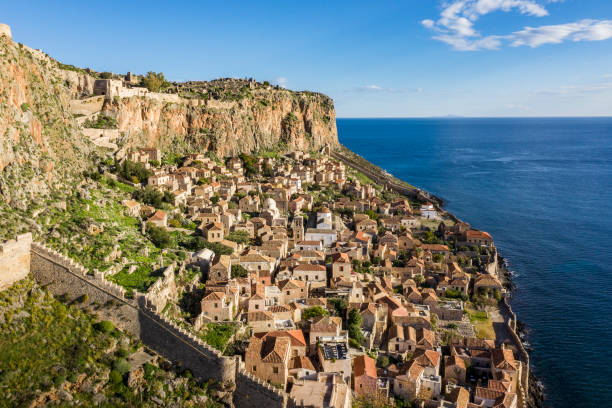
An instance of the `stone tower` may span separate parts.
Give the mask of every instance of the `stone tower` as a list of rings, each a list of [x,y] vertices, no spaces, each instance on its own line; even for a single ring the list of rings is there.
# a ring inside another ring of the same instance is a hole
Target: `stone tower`
[[[12,40],[12,36],[11,29],[9,25],[0,23],[0,36],[4,35],[8,37],[8,38]]]
[[[297,243],[304,240],[304,226],[303,217],[299,216],[296,215],[293,219],[292,223],[292,227],[294,243]]]

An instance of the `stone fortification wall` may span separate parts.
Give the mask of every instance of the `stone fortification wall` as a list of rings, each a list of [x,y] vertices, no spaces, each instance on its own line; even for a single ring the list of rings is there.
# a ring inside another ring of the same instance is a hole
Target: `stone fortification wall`
[[[31,233],[27,233],[18,236],[16,240],[10,240],[0,245],[0,291],[9,287],[15,282],[26,277],[30,269],[30,248],[32,241],[32,237]]]
[[[289,399],[288,394],[282,391],[254,376],[249,373],[237,362],[238,366],[236,373],[236,388],[234,392],[233,401],[234,405],[238,408],[262,407],[271,408],[285,408]]]
[[[155,312],[160,305],[160,299],[168,299],[164,290],[159,299],[156,295],[136,293],[134,299],[125,299],[125,290],[115,284],[104,279],[102,273],[92,276],[88,274],[86,269],[63,255],[38,243],[33,243],[31,247],[31,271],[35,279],[55,295],[67,297],[72,300],[87,294],[87,303],[102,305],[114,304],[115,309],[103,318],[113,321],[116,326],[137,336],[150,348],[172,361],[179,362],[182,367],[191,371],[195,378],[201,381],[212,379],[230,387],[235,384],[234,403],[237,408],[249,408],[253,406],[266,406],[270,408],[282,408],[286,406],[287,394],[256,378],[247,373],[236,358],[224,356],[191,333]],[[174,271],[171,267],[167,276],[174,278]]]

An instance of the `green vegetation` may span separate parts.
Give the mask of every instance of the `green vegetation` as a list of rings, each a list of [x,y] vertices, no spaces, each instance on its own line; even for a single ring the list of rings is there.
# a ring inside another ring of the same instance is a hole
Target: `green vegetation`
[[[227,240],[235,242],[240,244],[244,244],[245,245],[249,243],[249,237],[248,232],[240,230],[241,231],[234,231],[229,233],[226,237]]]
[[[494,339],[496,338],[492,323],[486,311],[480,311],[476,310],[466,307],[465,309],[468,314],[470,321],[474,326],[475,333],[478,338],[489,339]]]
[[[174,238],[170,232],[164,228],[157,226],[151,223],[147,223],[146,228],[146,233],[149,238],[157,247],[161,249],[168,248],[172,248],[176,247],[176,242]]]
[[[166,80],[163,73],[158,73],[150,71],[144,76],[141,81],[141,85],[145,87],[152,92],[159,92],[166,89],[171,86],[171,83]]]
[[[25,102],[21,104],[20,109],[23,111],[21,112],[31,111],[31,109],[30,105],[26,102]]]
[[[257,159],[255,156],[244,153],[240,153],[239,158],[242,160],[245,171],[247,177],[250,177],[257,174],[256,163],[257,165]]]
[[[145,167],[143,163],[138,163],[127,160],[125,160],[119,168],[118,171],[119,175],[124,179],[132,182],[137,184],[148,179],[153,173]]]
[[[52,394],[60,398],[52,405],[63,406],[106,406],[110,407],[155,406],[154,398],[166,406],[176,403],[191,407],[204,405],[202,397],[206,396],[206,388],[199,386],[194,380],[177,377],[176,373],[148,363],[144,366],[145,376],[131,387],[127,385],[128,372],[130,371],[129,356],[143,345],[114,328],[113,324],[107,321],[95,322],[94,318],[76,306],[60,302],[27,277],[0,294],[0,359],[2,366],[0,373],[0,406],[21,407],[37,405],[47,405]],[[211,400],[205,405],[211,407],[217,404]],[[98,391],[92,391],[94,384]]]
[[[308,320],[312,318],[324,316],[328,316],[329,312],[322,307],[320,306],[312,306],[314,307],[307,308],[303,310],[302,315],[302,320]]]
[[[151,186],[147,186],[144,188],[136,190],[132,193],[132,197],[136,200],[155,207],[158,208],[163,208],[165,203],[171,203],[174,201],[174,197],[171,192],[165,191],[163,192],[158,189]]]
[[[83,127],[85,128],[108,129],[118,129],[118,121],[110,116],[99,114],[95,120],[89,119],[84,122]]]
[[[349,313],[347,324],[349,334],[349,338],[353,340],[360,345],[364,340],[362,329],[361,331],[362,318],[357,309],[352,309]]]
[[[238,264],[236,264],[231,266],[231,277],[234,278],[243,277],[247,277],[248,275],[248,271],[242,266]]]
[[[220,324],[215,323],[211,323],[206,326],[206,331],[202,337],[205,342],[215,348],[223,352],[228,343],[230,338],[234,335],[236,331],[236,327],[231,324],[220,323]]]

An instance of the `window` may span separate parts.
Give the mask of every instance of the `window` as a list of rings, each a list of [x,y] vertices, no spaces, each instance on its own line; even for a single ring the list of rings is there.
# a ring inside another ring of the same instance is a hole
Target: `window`
[[[218,308],[218,303],[214,303],[214,308]]]
[[[399,344],[395,344],[395,351],[399,351]]]
[[[278,367],[273,367],[273,372],[274,374],[278,374]]]
[[[359,387],[362,388],[363,388],[363,384],[359,384]]]
[[[259,304],[256,304],[255,307],[256,310],[259,309]]]
[[[252,371],[255,372],[256,372],[256,367],[254,364],[252,367]]]

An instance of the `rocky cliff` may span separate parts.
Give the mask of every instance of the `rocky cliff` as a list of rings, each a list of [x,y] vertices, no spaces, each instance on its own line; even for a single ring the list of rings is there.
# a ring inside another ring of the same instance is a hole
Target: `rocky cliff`
[[[25,209],[32,198],[40,194],[49,194],[73,183],[73,177],[92,165],[93,154],[114,154],[119,152],[99,149],[90,142],[91,132],[83,132],[82,126],[85,120],[100,113],[118,119],[117,140],[105,145],[121,147],[121,153],[132,147],[155,146],[162,150],[180,153],[210,150],[221,156],[268,150],[317,149],[327,144],[334,145],[338,143],[333,101],[325,95],[309,92],[296,92],[251,80],[224,79],[215,81],[174,84],[162,94],[149,92],[144,96],[93,97],[94,83],[99,74],[57,62],[42,52],[14,42],[7,36],[0,34],[0,194],[3,203]]]
[[[57,63],[40,52],[13,42],[6,36],[0,35],[0,195],[4,203],[9,203],[14,207],[25,209],[29,200],[41,193],[47,193],[56,187],[61,188],[63,184],[69,180],[71,175],[83,168],[85,160],[91,152],[91,144],[81,133],[68,107],[71,95],[63,80]]]
[[[178,102],[168,102],[146,97],[117,98],[107,100],[103,108],[103,113],[116,118],[119,123],[119,130],[124,136],[127,143],[134,146],[156,146],[164,150],[188,151],[193,150],[211,150],[222,156],[233,155],[243,152],[254,152],[262,150],[280,150],[295,149],[308,150],[320,148],[326,144],[337,145],[337,134],[333,101],[325,95],[307,92],[297,92],[269,87],[262,87],[237,100],[199,99],[180,98]]]

